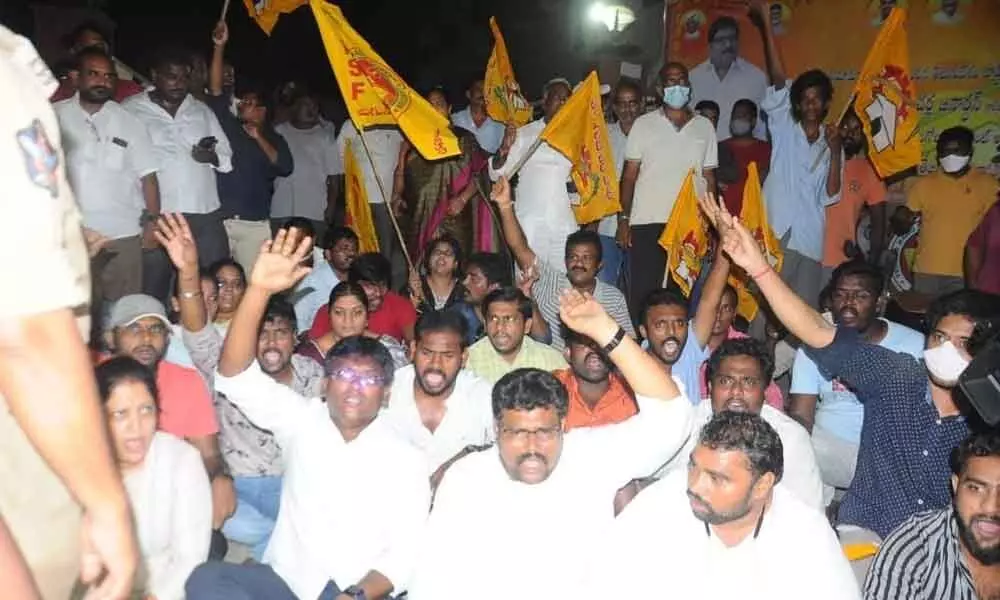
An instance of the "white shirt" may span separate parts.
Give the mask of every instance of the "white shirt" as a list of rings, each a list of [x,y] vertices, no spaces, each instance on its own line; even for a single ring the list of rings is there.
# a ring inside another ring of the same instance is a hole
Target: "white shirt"
[[[503,124],[496,121],[487,115],[482,124],[477,127],[472,117],[470,107],[452,114],[452,122],[456,127],[460,127],[473,133],[480,147],[486,152],[491,155],[497,152],[502,143],[505,132],[505,128]]]
[[[395,370],[389,404],[383,415],[401,437],[422,451],[426,459],[428,476],[469,445],[483,445],[492,443],[495,438],[495,429],[492,411],[492,384],[464,368],[458,373],[452,393],[445,399],[446,411],[441,422],[432,434],[424,425],[416,405],[414,392],[416,373],[413,365],[408,365]]]
[[[635,184],[630,223],[636,225],[666,223],[689,170],[694,169],[696,189],[698,193],[704,192],[706,185],[703,174],[706,169],[715,169],[718,164],[716,135],[711,120],[696,114],[679,131],[661,109],[641,116],[635,122],[629,134],[626,149],[626,161],[637,161],[642,164]]]
[[[371,162],[366,154],[360,137],[352,121],[348,119],[344,124],[336,141],[342,164],[347,140],[351,140],[351,145],[355,160],[362,171],[367,197],[370,204],[383,204],[392,195],[395,170],[398,162],[400,149],[403,139],[398,128],[385,128],[369,129],[364,132],[364,138],[372,158]],[[378,181],[372,168],[372,161],[376,165]],[[380,193],[379,180],[383,186],[385,197]]]
[[[613,159],[615,164],[616,172],[616,180],[620,181],[623,170],[625,159],[625,155],[628,137],[622,129],[619,121],[608,125],[608,130]],[[618,218],[617,214],[604,217],[600,222],[598,226],[598,234],[606,236],[615,237],[617,233]]]
[[[59,120],[70,179],[83,215],[85,225],[111,239],[116,239],[139,235],[141,231],[139,221],[145,202],[139,180],[157,171],[157,164],[153,154],[152,143],[144,125],[115,101],[109,100],[92,116],[82,108],[79,101],[79,93],[71,97],[52,105]]]
[[[321,398],[305,398],[263,373],[255,361],[243,372],[232,378],[216,373],[215,386],[257,426],[273,432],[282,450],[286,464],[278,518],[264,559],[299,598],[316,598],[331,578],[343,589],[356,583],[373,569],[390,579],[399,594],[410,577],[430,503],[430,486],[422,454],[400,439],[381,414],[353,440],[346,443],[330,417],[328,406]]]
[[[276,178],[271,208],[271,218],[302,217],[320,221],[324,220],[327,203],[327,177],[343,173],[343,164],[337,149],[333,128],[319,124],[309,129],[299,129],[286,122],[275,126],[275,131],[286,139],[295,166],[291,175]]]
[[[709,59],[692,69],[689,76],[692,89],[691,106],[695,106],[701,100],[714,100],[720,108],[717,136],[719,141],[730,138],[730,119],[733,106],[738,100],[749,99],[759,106],[767,87],[767,78],[764,72],[756,66],[738,56],[733,62],[721,81],[716,70]],[[758,139],[767,140],[766,129],[763,118],[758,118],[753,134]]]
[[[604,546],[600,566],[594,570],[586,598],[695,598],[707,600],[727,600],[735,598],[750,600],[856,600],[860,598],[858,583],[835,535],[824,515],[804,505],[786,489],[776,487],[756,537],[750,535],[735,547],[726,547],[714,533],[706,533],[705,524],[694,516],[686,494],[687,472],[677,472],[640,492],[619,516]]]
[[[564,271],[566,236],[580,229],[571,208],[567,184],[570,179],[572,164],[567,158],[543,141],[518,172],[518,181],[514,193],[516,215],[531,249],[541,258],[559,271]],[[546,124],[544,120],[540,119],[520,127],[503,166],[495,170],[490,160],[489,173],[491,180],[496,181],[502,175],[510,178],[515,167],[538,139]]]
[[[156,431],[142,466],[138,469],[123,474],[123,479],[132,507],[138,540],[147,577],[143,590],[161,600],[183,600],[185,582],[193,570],[208,558],[212,527],[212,500],[210,483],[200,453],[192,445],[168,433]]]
[[[136,117],[146,128],[152,140],[154,156],[159,167],[158,179],[162,212],[179,212],[197,214],[206,214],[217,210],[220,205],[216,184],[215,171],[227,173],[232,170],[232,152],[229,141],[213,111],[205,104],[189,94],[183,101],[173,117],[165,110],[150,99],[148,91],[129,98],[121,105]],[[202,139],[209,136],[215,137],[217,141],[215,148],[219,163],[218,167],[195,161],[192,155],[193,148]]]
[[[763,404],[760,415],[777,433],[783,445],[784,468],[783,475],[777,487],[789,490],[804,504],[823,512],[825,506],[823,500],[823,484],[809,433],[802,425],[769,405]],[[690,454],[694,449],[702,427],[708,423],[714,415],[710,399],[704,399],[695,407],[691,437],[682,452],[667,467],[668,471],[678,470],[686,471]]]
[[[500,461],[498,450],[494,448],[462,458],[447,471],[437,491],[416,573],[409,590],[410,600],[464,600],[472,596],[479,600],[547,600],[578,597],[574,588],[583,580],[590,562],[614,520],[613,501],[616,491],[633,479],[647,476],[681,446],[690,428],[691,404],[682,396],[668,402],[638,396],[639,414],[623,422],[601,427],[575,429],[565,434],[559,461],[546,481],[531,485],[512,480]]]

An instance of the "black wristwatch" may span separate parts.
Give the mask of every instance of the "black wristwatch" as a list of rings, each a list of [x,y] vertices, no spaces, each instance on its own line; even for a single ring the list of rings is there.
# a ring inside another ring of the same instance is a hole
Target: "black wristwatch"
[[[360,587],[356,585],[352,585],[342,591],[342,594],[350,596],[354,600],[368,600],[365,591]]]
[[[626,335],[626,332],[620,325],[614,337],[601,349],[605,355],[609,355],[613,350],[617,348]]]

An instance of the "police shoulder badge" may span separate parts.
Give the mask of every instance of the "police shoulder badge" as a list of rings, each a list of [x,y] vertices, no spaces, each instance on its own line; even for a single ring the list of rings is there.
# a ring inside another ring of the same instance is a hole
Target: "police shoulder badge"
[[[29,179],[37,186],[48,190],[53,199],[58,196],[58,181],[57,168],[59,164],[59,158],[45,131],[44,127],[39,119],[35,119],[29,127],[19,130],[16,134],[17,141],[24,158],[26,171]]]

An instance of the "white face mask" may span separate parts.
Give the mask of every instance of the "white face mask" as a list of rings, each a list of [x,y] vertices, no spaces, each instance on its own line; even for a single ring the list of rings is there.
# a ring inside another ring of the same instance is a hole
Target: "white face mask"
[[[943,170],[947,173],[955,173],[961,171],[970,161],[971,157],[951,154],[940,158],[940,163]]]
[[[735,119],[730,121],[730,131],[733,136],[743,136],[749,134],[752,128],[752,122],[746,119]]]
[[[948,341],[936,348],[925,350],[923,355],[926,368],[937,383],[947,387],[951,387],[957,384],[959,377],[968,366],[970,361],[963,357],[952,343]]]

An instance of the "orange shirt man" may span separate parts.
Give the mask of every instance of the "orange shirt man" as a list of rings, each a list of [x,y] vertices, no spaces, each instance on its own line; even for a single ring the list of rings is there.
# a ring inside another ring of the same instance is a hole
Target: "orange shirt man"
[[[633,392],[619,375],[613,371],[610,361],[592,340],[564,330],[566,345],[564,353],[570,368],[554,371],[553,375],[566,387],[569,397],[569,403],[565,426],[567,431],[574,428],[601,426],[621,422],[635,415],[638,411]]]

